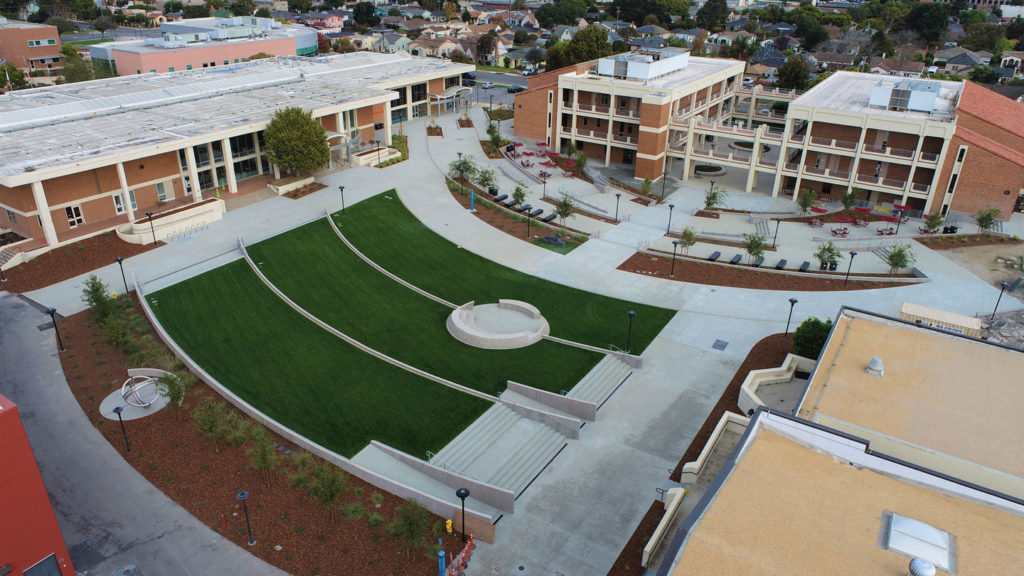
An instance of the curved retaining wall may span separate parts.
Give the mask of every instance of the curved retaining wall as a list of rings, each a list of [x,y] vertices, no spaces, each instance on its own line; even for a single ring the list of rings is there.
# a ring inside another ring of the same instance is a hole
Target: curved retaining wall
[[[258,410],[215,379],[185,353],[163,328],[148,305],[143,288],[133,273],[133,283],[142,309],[158,336],[189,370],[235,407],[270,430],[305,450],[355,476],[379,488],[402,498],[413,498],[434,514],[443,517],[454,518],[460,506],[444,501],[383,476],[361,466],[285,426]],[[494,543],[495,527],[486,514],[467,508],[466,527],[476,536],[487,542]]]
[[[176,209],[162,216],[158,214],[154,215],[151,228],[150,222],[145,218],[117,226],[115,230],[119,238],[126,242],[136,244],[145,244],[152,243],[154,234],[157,240],[165,239],[179,232],[187,231],[191,228],[201,224],[206,224],[221,219],[226,211],[226,205],[222,199],[209,198],[199,202],[195,205]]]

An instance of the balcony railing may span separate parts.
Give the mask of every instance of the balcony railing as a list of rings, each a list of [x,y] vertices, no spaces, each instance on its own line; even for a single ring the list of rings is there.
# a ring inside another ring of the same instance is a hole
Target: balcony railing
[[[624,117],[640,119],[640,112],[636,110],[629,109],[623,108],[617,108],[615,111],[615,115]]]
[[[915,152],[912,150],[870,145],[865,144],[863,148],[863,152],[876,155],[879,155],[904,159],[913,159]]]
[[[912,191],[924,193],[928,193],[930,189],[930,185],[926,184],[917,183],[913,183],[911,187]]]
[[[827,171],[826,169],[812,166],[805,166],[805,170],[807,173],[821,175],[825,175]]]
[[[637,138],[620,134],[616,134],[611,138],[617,142],[621,142],[631,144],[637,144]]]
[[[577,129],[576,132],[577,137],[595,138],[605,140],[607,139],[607,132],[599,132],[591,130]]]
[[[798,169],[798,164],[796,163],[785,163],[783,169],[787,171],[796,172]]]
[[[794,134],[790,136],[790,141],[800,143],[804,142],[805,138],[805,135],[801,134]]]
[[[925,152],[921,152],[919,159],[920,161],[930,163],[937,163],[939,155],[934,153]]]
[[[907,181],[887,178],[880,178],[872,175],[862,174],[858,174],[856,180],[859,182],[903,190],[906,186],[906,182]]]
[[[578,102],[576,106],[576,109],[582,111],[592,111],[593,109],[593,105],[580,102]]]
[[[562,104],[562,108],[565,109],[572,109],[573,107],[573,102],[571,101],[563,101]]]

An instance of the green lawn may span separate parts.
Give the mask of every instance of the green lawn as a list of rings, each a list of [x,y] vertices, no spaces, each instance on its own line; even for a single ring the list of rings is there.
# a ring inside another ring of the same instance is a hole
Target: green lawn
[[[397,283],[364,262],[337,237],[326,221],[320,220],[249,247],[250,255],[267,277],[299,305],[339,330],[373,348],[418,368],[481,391],[495,395],[505,388],[506,381],[511,380],[553,392],[570,389],[602,358],[601,354],[544,340],[528,347],[514,350],[484,350],[464,344],[450,336],[444,323],[452,310]]]
[[[212,376],[262,412],[303,435],[349,458],[374,439],[422,458],[427,450],[438,451],[489,407],[489,402],[413,375],[350,346],[299,315],[267,289],[243,261],[237,261],[148,296],[149,301],[161,323],[180,346]],[[358,309],[348,313],[363,316]]]
[[[394,193],[379,195],[350,207],[347,216],[333,215],[348,239],[372,260],[412,284],[457,304],[473,301],[480,303],[496,302],[501,298],[524,300],[536,306],[550,323],[551,335],[604,348],[611,344],[626,348],[627,310],[637,311],[632,333],[632,349],[639,354],[674,315],[674,311],[603,296],[536,278],[505,267],[458,247],[430,230],[413,216]]]
[[[78,46],[83,46],[94,45],[102,43],[114,42],[116,40],[112,38],[102,38],[100,39],[84,40],[63,42],[66,44],[72,44]]]

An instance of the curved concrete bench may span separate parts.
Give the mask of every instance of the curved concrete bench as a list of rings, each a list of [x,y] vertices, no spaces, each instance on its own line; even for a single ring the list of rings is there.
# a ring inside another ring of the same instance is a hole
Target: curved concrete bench
[[[528,303],[522,301],[506,299],[499,299],[499,307],[503,309],[507,309],[520,312],[532,318],[537,319],[541,318],[540,311],[534,306]]]
[[[450,334],[459,341],[474,347],[486,349],[512,349],[526,347],[543,339],[550,331],[549,325],[536,308],[528,304],[512,300],[502,301],[498,304],[482,305],[525,315],[532,319],[541,321],[537,329],[533,331],[528,330],[505,332],[490,331],[478,325],[475,302],[470,302],[456,308],[447,318],[446,327]]]

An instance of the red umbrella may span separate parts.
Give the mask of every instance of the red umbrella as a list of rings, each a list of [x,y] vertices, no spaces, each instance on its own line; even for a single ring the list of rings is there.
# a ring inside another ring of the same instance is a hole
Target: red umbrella
[[[575,161],[571,160],[565,160],[563,164],[567,167],[574,167],[578,164]]]
[[[546,147],[549,145],[545,142],[538,142],[536,145],[539,147]]]
[[[522,153],[523,156],[534,156],[534,152],[530,151],[527,151]]]
[[[524,143],[522,142],[517,142],[514,144],[516,148],[524,146]]]
[[[908,211],[911,210],[911,206],[907,205],[894,204],[893,207],[894,208],[898,210],[904,211]]]
[[[546,153],[546,156],[551,157],[558,157],[560,154],[558,152],[552,151],[550,151]]]

